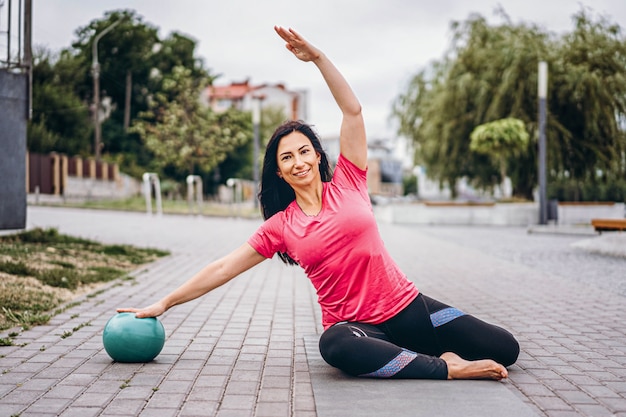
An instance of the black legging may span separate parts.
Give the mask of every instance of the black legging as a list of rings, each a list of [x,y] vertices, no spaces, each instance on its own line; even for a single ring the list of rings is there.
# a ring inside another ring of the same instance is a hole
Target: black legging
[[[378,325],[355,322],[344,322],[335,324],[322,334],[319,343],[321,355],[328,364],[354,376],[432,379],[447,379],[447,364],[439,356],[445,352],[452,352],[467,360],[491,359],[505,366],[509,366],[516,362],[519,352],[519,344],[509,332],[497,326],[487,323],[431,298],[420,294],[414,301],[394,317]]]

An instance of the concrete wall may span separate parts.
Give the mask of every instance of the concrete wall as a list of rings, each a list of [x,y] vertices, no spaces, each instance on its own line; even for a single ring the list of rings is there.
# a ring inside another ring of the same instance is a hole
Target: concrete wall
[[[469,225],[492,226],[524,226],[537,225],[539,221],[538,209],[538,203],[512,203],[485,205],[465,205],[459,204],[437,205],[431,205],[420,203],[394,204],[384,204],[374,206],[375,215],[380,222],[403,224],[440,225]],[[583,204],[558,204],[558,225],[590,225],[593,218],[625,218],[625,203]]]
[[[445,225],[477,225],[500,226],[528,226],[538,223],[538,205],[531,203],[519,203],[484,205],[429,205],[418,203],[420,204],[391,204],[374,206],[375,215],[379,221],[400,224]]]
[[[118,181],[110,181],[87,178],[81,178],[68,176],[66,187],[64,193],[64,197],[68,199],[81,200],[118,199],[123,198],[127,198],[141,194],[141,182],[121,173]]]
[[[40,194],[32,193],[28,195],[28,204],[50,204],[61,203],[65,201],[81,202],[97,200],[116,199],[123,199],[141,195],[142,190],[142,186],[141,182],[124,174],[119,174],[119,178],[115,181],[103,180],[91,178],[84,178],[72,176],[67,176],[63,195]]]
[[[21,229],[25,227],[26,221],[26,137],[27,111],[26,107],[27,87],[27,76],[22,74],[14,74],[0,69],[0,229]]]
[[[592,219],[622,219],[626,217],[625,203],[558,203],[558,224],[568,225],[585,224],[590,224]]]

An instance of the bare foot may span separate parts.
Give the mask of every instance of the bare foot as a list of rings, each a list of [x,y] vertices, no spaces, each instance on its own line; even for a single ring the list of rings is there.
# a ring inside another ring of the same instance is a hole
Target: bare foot
[[[508,371],[504,366],[492,360],[488,359],[472,361],[468,361],[451,352],[446,352],[439,357],[446,362],[448,369],[448,379],[487,379],[500,380],[508,377]]]

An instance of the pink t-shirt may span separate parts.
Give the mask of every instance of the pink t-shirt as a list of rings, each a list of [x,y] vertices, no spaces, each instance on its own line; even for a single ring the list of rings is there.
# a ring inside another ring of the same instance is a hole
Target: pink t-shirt
[[[327,328],[336,323],[344,321],[378,324],[394,316],[418,296],[418,290],[399,268],[389,255],[380,236],[367,191],[366,171],[360,169],[340,155],[331,183],[323,183],[322,211],[316,216],[308,216],[300,209],[295,200],[284,210],[267,219],[247,241],[256,251],[269,259],[277,252],[286,252],[302,267],[316,289],[322,312],[323,327]]]

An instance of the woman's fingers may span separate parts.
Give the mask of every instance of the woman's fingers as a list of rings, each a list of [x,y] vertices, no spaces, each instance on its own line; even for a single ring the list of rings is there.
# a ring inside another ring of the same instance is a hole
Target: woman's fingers
[[[275,30],[280,37],[285,41],[289,43],[291,42],[292,38],[292,36],[290,32],[279,26],[274,26]]]
[[[293,48],[301,47],[305,45],[306,43],[299,34],[292,29],[287,30],[287,29],[277,26],[275,26],[275,29],[278,34],[285,42]]]
[[[152,306],[145,308],[141,309],[133,308],[119,308],[115,310],[119,313],[127,312],[131,313],[135,313],[136,317],[139,318],[156,317],[162,314],[163,312]]]
[[[299,59],[303,61],[311,61],[317,59],[321,53],[309,43],[297,32],[293,29],[286,29],[276,25],[274,28],[277,33],[286,43],[285,47]]]

